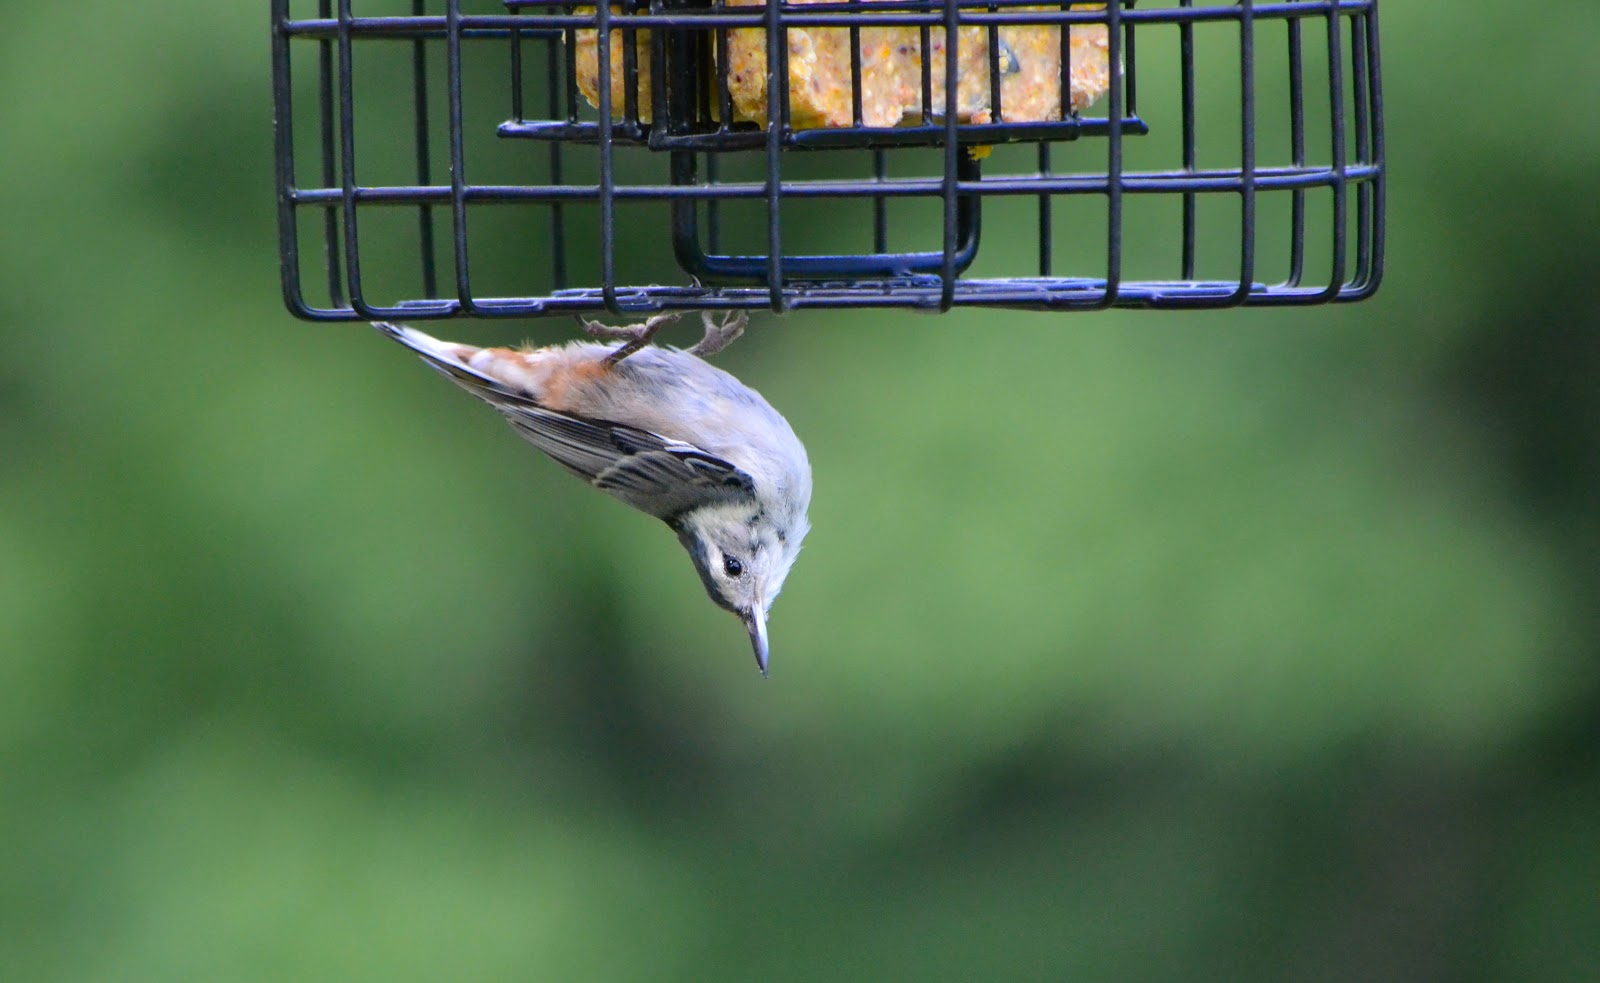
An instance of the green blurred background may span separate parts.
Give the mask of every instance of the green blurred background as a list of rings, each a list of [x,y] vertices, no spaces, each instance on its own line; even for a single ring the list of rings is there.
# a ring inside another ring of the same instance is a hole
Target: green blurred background
[[[0,960],[6,980],[1065,980],[1571,980],[1600,978],[1600,523],[1600,306],[1596,292],[1600,6],[1575,0],[1517,8],[1478,1],[1384,6],[1392,214],[1388,281],[1374,302],[1336,309],[1092,315],[805,313],[762,323],[724,361],[784,411],[809,446],[817,475],[811,540],[773,616],[774,678],[760,680],[738,624],[709,605],[673,537],[529,453],[502,423],[362,327],[301,324],[284,313],[276,278],[266,4],[13,5],[0,44],[0,168],[7,190],[0,250]],[[566,324],[444,325],[439,333],[503,342],[563,337]]]

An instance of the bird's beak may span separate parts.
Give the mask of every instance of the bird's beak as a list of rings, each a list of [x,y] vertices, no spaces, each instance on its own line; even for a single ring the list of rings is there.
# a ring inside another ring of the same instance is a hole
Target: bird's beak
[[[758,666],[764,677],[768,675],[768,662],[769,654],[765,612],[758,607],[751,611],[743,614],[742,617],[749,634]]]

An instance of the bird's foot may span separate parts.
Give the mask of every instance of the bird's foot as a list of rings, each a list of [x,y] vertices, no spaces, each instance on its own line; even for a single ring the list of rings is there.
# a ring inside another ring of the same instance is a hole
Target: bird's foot
[[[691,354],[704,358],[716,355],[741,336],[748,324],[748,316],[744,310],[733,310],[724,315],[720,322],[715,320],[710,311],[701,311],[701,317],[705,327],[705,333],[703,339],[687,350]]]
[[[580,317],[576,318],[580,326],[589,336],[601,341],[623,341],[621,345],[607,356],[606,363],[614,365],[650,343],[654,336],[663,326],[681,317],[681,312],[668,312],[653,316],[641,323],[624,326],[612,326]]]

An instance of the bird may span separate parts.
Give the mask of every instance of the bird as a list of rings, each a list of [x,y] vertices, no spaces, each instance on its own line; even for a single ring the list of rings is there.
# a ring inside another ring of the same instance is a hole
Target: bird
[[[571,473],[630,506],[666,522],[686,550],[710,599],[742,620],[763,678],[769,668],[768,616],[808,533],[812,477],[806,450],[784,417],[753,389],[706,361],[741,335],[748,321],[741,311],[719,320],[702,311],[706,335],[688,350],[651,343],[658,329],[681,315],[670,311],[631,326],[612,326],[578,317],[579,324],[592,339],[539,348],[480,347],[443,341],[406,326],[381,321],[372,326],[422,357],[424,362],[499,412],[520,435]]]

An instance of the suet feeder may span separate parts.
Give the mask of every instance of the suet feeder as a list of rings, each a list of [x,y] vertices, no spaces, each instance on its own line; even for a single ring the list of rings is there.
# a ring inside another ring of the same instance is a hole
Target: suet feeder
[[[970,306],[1042,310],[1303,305],[1364,299],[1378,288],[1384,261],[1384,161],[1377,0],[1206,3],[1184,0],[1041,4],[1038,0],[624,0],[602,5],[513,0],[272,0],[277,182],[284,297],[295,315],[320,321],[605,314],[635,316],[676,309],[894,307],[933,311]]]

